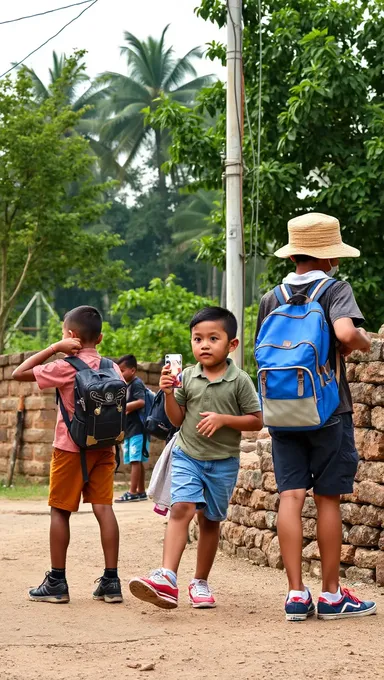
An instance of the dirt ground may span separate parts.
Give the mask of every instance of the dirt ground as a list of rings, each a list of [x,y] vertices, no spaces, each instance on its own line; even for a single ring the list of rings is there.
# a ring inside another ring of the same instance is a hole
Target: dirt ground
[[[109,605],[91,600],[93,581],[103,573],[97,526],[92,514],[84,509],[72,518],[72,539],[68,567],[71,603],[61,606],[27,601],[27,587],[38,585],[49,567],[48,542],[49,517],[46,501],[1,501],[0,509],[0,680],[116,680],[146,677],[162,680],[219,678],[223,680],[315,678],[321,680],[337,679],[382,680],[384,675],[384,638],[382,632],[384,621],[384,588],[359,586],[359,594],[378,600],[379,612],[377,616],[356,620],[322,622],[313,619],[303,624],[286,623],[282,612],[286,588],[284,573],[256,566],[219,554],[211,579],[219,603],[216,610],[192,611],[187,603],[186,591],[189,578],[193,575],[196,545],[187,547],[180,573],[181,599],[179,609],[169,612],[144,605],[130,596],[127,583],[130,576],[145,573],[159,564],[165,521],[154,513],[150,502],[116,507],[121,530],[121,554],[120,569],[125,595],[124,605]],[[136,664],[154,664],[154,670],[146,672],[131,667]],[[315,595],[319,590],[319,582],[309,580]]]

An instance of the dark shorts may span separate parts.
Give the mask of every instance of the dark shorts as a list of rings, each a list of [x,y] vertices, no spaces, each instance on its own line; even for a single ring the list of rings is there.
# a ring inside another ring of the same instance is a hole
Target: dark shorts
[[[313,489],[316,494],[323,495],[336,495],[352,493],[354,480],[357,469],[358,457],[355,445],[352,416],[349,412],[332,416],[326,425],[319,430],[303,432],[276,431],[271,433],[272,437],[272,449],[275,475],[279,492],[298,489]]]

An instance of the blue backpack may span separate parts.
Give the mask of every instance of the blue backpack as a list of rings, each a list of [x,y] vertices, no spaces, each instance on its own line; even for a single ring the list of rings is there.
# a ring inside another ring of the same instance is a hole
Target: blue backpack
[[[152,409],[152,408],[156,394],[150,390],[146,385],[144,385],[145,391],[145,404],[143,408],[139,412],[139,417],[144,427],[146,422],[146,421]],[[135,377],[135,380],[142,380],[140,379]],[[151,439],[147,435],[147,440]]]
[[[323,309],[318,301],[324,292],[337,281],[328,278],[315,282],[306,295],[298,294],[293,295],[288,285],[284,284],[275,288],[274,292],[280,306],[266,317],[261,326],[255,345],[255,356],[258,366],[258,384],[262,405],[264,424],[272,430],[302,431],[319,429],[325,424],[339,404],[339,395],[337,377],[329,365],[330,333]]]

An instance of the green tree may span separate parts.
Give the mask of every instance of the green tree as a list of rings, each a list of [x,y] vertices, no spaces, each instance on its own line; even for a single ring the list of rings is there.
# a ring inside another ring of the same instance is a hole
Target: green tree
[[[31,78],[36,103],[40,105],[53,95],[52,85],[60,82],[63,96],[62,101],[63,106],[70,106],[74,112],[81,112],[76,125],[76,133],[83,135],[90,143],[90,152],[94,154],[98,162],[94,172],[100,182],[105,178],[108,177],[135,184],[134,175],[128,171],[124,171],[115,158],[110,145],[100,140],[99,135],[99,116],[100,106],[107,95],[99,83],[91,83],[86,71],[86,64],[82,60],[78,61],[71,83],[64,83],[63,72],[67,62],[66,54],[59,55],[53,50],[52,61],[52,66],[49,70],[49,84],[45,85],[43,81],[32,68],[23,67]],[[85,52],[81,50],[79,57],[84,56]],[[84,92],[85,83],[90,83]]]
[[[110,72],[104,74],[101,79],[108,85],[102,92],[108,98],[104,108],[104,113],[107,118],[101,128],[101,139],[114,146],[116,158],[124,154],[126,158],[124,165],[126,169],[135,157],[149,144],[154,150],[154,165],[157,170],[160,191],[164,194],[166,189],[165,178],[162,168],[165,159],[168,135],[166,130],[153,129],[151,125],[145,123],[144,109],[156,110],[159,98],[164,93],[169,94],[173,100],[188,104],[192,104],[199,89],[212,80],[210,76],[198,77],[192,60],[202,58],[201,48],[194,48],[179,60],[175,56],[173,47],[166,47],[165,40],[168,25],[163,31],[159,41],[150,37],[145,41],[141,41],[131,33],[125,32],[124,36],[127,44],[121,48],[121,53],[127,58],[128,75]],[[187,76],[192,76],[192,80],[186,81]]]
[[[19,71],[14,82],[9,78],[0,81],[0,352],[3,348],[5,331],[16,304],[32,290],[39,290],[50,293],[57,285],[75,286],[85,289],[110,289],[125,277],[124,265],[118,261],[109,261],[108,254],[111,248],[119,244],[119,238],[105,233],[93,234],[82,227],[98,221],[108,205],[102,199],[109,185],[96,184],[92,174],[93,158],[89,152],[89,142],[73,132],[83,114],[82,108],[76,112],[66,104],[64,93],[75,81],[81,55],[77,54],[67,60],[60,77],[50,87],[51,96],[38,105],[34,105],[34,94],[30,77],[25,70]],[[69,189],[73,182],[77,182],[78,190],[74,195]]]
[[[105,324],[103,330],[104,336],[101,350],[104,355],[117,356],[130,352],[134,353],[140,361],[161,361],[167,352],[173,352],[182,353],[184,364],[194,362],[190,342],[189,321],[199,309],[216,303],[210,298],[206,298],[196,295],[176,283],[175,277],[171,275],[165,280],[153,279],[147,289],[143,287],[129,290],[120,294],[116,303],[113,308],[113,312],[119,319],[119,328],[115,331],[109,324]]]
[[[319,211],[336,215],[340,220],[345,240],[363,251],[360,260],[342,260],[341,274],[351,281],[371,327],[375,329],[382,320],[384,307],[384,292],[381,284],[383,263],[384,241],[382,226],[384,211],[382,196],[384,140],[384,89],[382,77],[382,65],[384,61],[383,0],[292,0],[288,4],[283,0],[261,0],[261,18],[258,13],[258,0],[243,0],[244,44],[243,48],[245,93],[254,143],[257,139],[258,103],[261,94],[261,163],[258,169],[252,151],[250,129],[246,127],[244,139],[244,214],[248,253],[255,248],[250,243],[250,228],[255,199],[255,176],[259,170],[260,188],[260,223],[258,249],[261,256],[269,261],[269,279],[274,282],[282,277],[287,265],[271,257],[272,251],[287,240],[287,219],[307,211]],[[199,105],[193,111],[165,99],[156,113],[158,125],[172,127],[171,165],[184,162],[197,187],[219,188],[221,183],[225,103],[218,84],[201,93]],[[198,13],[204,18],[212,20],[223,26],[226,20],[226,2],[219,0],[202,0]],[[202,112],[205,108],[214,108],[217,113],[217,123],[208,129]],[[257,36],[260,29],[262,34],[262,89],[259,93],[259,51]],[[225,59],[224,47],[213,42],[208,55]],[[224,250],[221,236],[217,245],[212,241],[212,259]]]

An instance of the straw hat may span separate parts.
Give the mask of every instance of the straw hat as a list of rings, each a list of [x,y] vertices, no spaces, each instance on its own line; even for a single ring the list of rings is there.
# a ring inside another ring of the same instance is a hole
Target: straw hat
[[[340,224],[336,218],[322,213],[308,213],[292,219],[288,222],[289,243],[275,252],[276,257],[287,258],[293,255],[307,255],[319,259],[329,259],[347,257],[360,257],[360,250],[344,244],[341,237]]]

